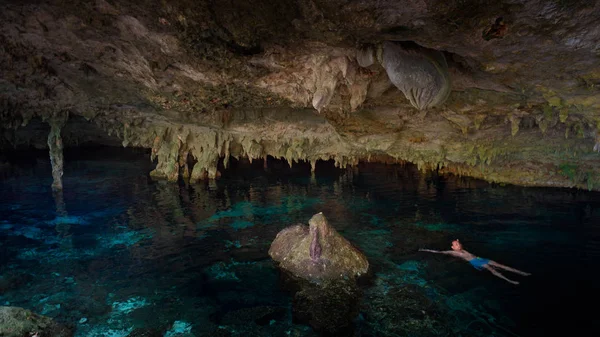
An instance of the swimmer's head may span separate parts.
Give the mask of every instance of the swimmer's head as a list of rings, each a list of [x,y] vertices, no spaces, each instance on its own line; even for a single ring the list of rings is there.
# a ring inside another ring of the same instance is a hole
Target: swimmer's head
[[[458,251],[463,249],[462,245],[457,238],[456,240],[452,241],[452,247],[451,245],[452,250]]]

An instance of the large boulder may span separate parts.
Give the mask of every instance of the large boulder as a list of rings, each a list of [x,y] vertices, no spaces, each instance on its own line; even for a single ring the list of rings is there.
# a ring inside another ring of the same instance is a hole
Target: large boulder
[[[270,247],[269,254],[273,259],[279,263],[279,267],[302,279],[317,282],[357,277],[367,273],[369,266],[367,259],[363,254],[329,225],[322,212],[313,216],[309,221],[309,227],[300,224],[286,228],[279,232]]]
[[[22,337],[26,336],[47,337],[70,337],[74,335],[72,330],[53,321],[51,318],[36,314],[26,309],[16,307],[4,306],[0,306],[0,336],[7,337]]]

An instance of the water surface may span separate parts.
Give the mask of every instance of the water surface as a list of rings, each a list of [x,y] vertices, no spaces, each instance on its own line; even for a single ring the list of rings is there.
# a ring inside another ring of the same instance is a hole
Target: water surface
[[[419,174],[412,166],[361,165],[357,171],[336,171],[328,163],[319,163],[316,175],[311,177],[309,165],[299,165],[291,171],[285,163],[271,161],[266,172],[261,161],[252,165],[238,163],[218,181],[198,185],[174,184],[148,179],[152,166],[146,153],[124,149],[91,149],[80,152],[67,152],[63,196],[51,193],[50,164],[44,153],[21,157],[16,164],[2,166],[0,177],[0,304],[24,307],[78,327],[76,336],[126,336],[138,328],[154,329],[164,336],[316,336],[308,326],[292,323],[290,294],[281,289],[278,272],[267,253],[271,241],[280,230],[295,223],[306,223],[313,214],[322,211],[334,227],[367,255],[373,268],[373,281],[365,286],[355,330],[355,336],[590,336],[600,332],[595,313],[585,307],[598,292],[600,252],[600,194],[585,191],[495,186],[477,180]],[[479,272],[465,262],[442,255],[419,253],[418,248],[447,249],[452,239],[460,238],[468,251],[534,274],[528,277],[505,273],[522,284],[514,286],[484,271]]]

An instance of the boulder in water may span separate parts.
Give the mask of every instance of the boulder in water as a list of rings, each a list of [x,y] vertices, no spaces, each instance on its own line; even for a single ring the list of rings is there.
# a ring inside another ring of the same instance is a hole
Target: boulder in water
[[[363,254],[329,225],[322,212],[313,216],[309,221],[309,227],[300,224],[286,228],[279,232],[270,247],[269,254],[273,259],[279,263],[279,267],[302,279],[316,282],[357,277],[367,273],[369,266],[367,259]]]

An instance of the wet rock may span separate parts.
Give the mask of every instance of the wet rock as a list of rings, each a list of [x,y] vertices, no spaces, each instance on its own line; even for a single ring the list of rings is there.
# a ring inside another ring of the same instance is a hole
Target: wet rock
[[[0,306],[0,336],[7,337],[15,337],[32,336],[37,334],[38,337],[68,337],[73,336],[73,331],[69,328],[61,325],[55,322],[50,318],[36,314],[28,310],[22,308],[16,307]]]
[[[325,280],[336,280],[361,276],[368,272],[369,264],[365,256],[347,240],[339,234],[330,226],[322,213],[317,213],[309,221],[309,226],[297,225],[286,228],[278,233],[269,250],[269,255],[279,263],[279,267],[290,272],[297,277],[311,281],[319,282]]]

